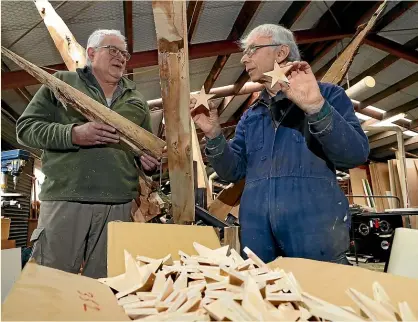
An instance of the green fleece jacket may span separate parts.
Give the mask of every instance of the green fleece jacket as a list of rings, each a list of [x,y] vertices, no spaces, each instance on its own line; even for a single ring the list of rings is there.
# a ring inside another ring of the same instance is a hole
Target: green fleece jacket
[[[42,170],[45,175],[45,179],[42,185],[40,200],[98,203],[124,203],[130,201],[137,196],[138,178],[138,171],[133,154],[128,147],[123,144],[113,144],[98,146],[81,147],[72,144],[72,126],[89,122],[86,118],[78,112],[71,108],[66,109],[46,86],[42,86],[27,107],[17,122],[17,136],[18,142],[29,147],[42,149]],[[109,108],[147,130],[151,131],[150,113],[148,105],[136,88],[135,83],[123,77],[114,95]],[[72,72],[57,72],[55,76],[104,105],[108,106],[102,89],[88,67]]]

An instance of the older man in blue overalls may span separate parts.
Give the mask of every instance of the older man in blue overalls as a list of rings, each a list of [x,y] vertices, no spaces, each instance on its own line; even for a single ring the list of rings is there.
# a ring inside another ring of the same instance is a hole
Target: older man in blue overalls
[[[244,53],[242,61],[252,81],[262,83],[265,87],[257,101],[242,116],[237,126],[234,139],[228,143],[222,133],[216,109],[212,109],[205,115],[192,99],[191,112],[195,123],[202,129],[207,139],[206,152],[209,162],[222,179],[235,182],[245,177],[245,186],[240,204],[241,246],[247,246],[267,262],[273,260],[278,256],[297,257],[348,264],[345,254],[349,245],[349,213],[348,202],[336,180],[336,167],[348,169],[364,163],[369,155],[368,141],[354,112],[353,105],[341,87],[325,83],[318,83],[308,63],[300,61],[300,55],[291,31],[280,26],[267,24],[255,28],[241,42]],[[263,74],[272,70],[276,61],[281,66],[289,65],[290,70],[288,76],[289,84],[278,82],[272,86],[272,78]]]

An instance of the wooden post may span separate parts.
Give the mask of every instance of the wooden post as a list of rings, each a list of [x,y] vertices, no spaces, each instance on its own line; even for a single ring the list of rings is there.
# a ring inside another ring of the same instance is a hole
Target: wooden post
[[[192,149],[191,127],[189,106],[190,102],[187,28],[186,1],[158,1],[154,0],[152,4],[158,44],[158,57],[160,68],[160,77],[166,132],[168,158],[173,216],[175,223],[188,223],[194,221],[194,210],[195,204],[193,178]]]
[[[237,226],[232,226],[230,227],[225,227],[224,230],[224,240],[223,244],[224,246],[229,245],[230,249],[234,249],[239,253],[240,253],[240,249],[239,232],[239,227]]]
[[[33,0],[39,13],[43,19],[46,26],[51,36],[69,71],[74,71],[78,68],[84,67],[86,63],[85,50],[76,40],[71,32],[63,20],[56,12],[48,0]]]

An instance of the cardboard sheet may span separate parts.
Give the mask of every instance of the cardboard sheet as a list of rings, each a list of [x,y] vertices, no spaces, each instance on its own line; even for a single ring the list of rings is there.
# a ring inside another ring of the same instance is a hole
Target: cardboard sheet
[[[162,258],[171,253],[173,260],[179,260],[178,250],[181,250],[190,255],[197,254],[193,247],[193,242],[197,242],[207,247],[214,249],[220,247],[220,242],[213,227],[205,226],[191,226],[168,224],[133,223],[113,222],[108,224],[108,276],[111,277],[125,273],[124,258],[124,251],[125,249],[135,257],[138,255],[154,258]]]
[[[292,272],[304,291],[318,297],[331,303],[343,306],[350,306],[354,309],[358,308],[345,292],[349,288],[353,288],[361,292],[370,297],[373,297],[372,287],[372,283],[376,281],[381,284],[389,296],[393,305],[397,307],[399,302],[406,301],[409,305],[416,316],[418,316],[418,279],[412,279],[385,273],[377,272],[358,267],[341,265],[298,258],[280,258],[269,264],[272,267],[279,267],[283,269],[287,272]]]
[[[123,308],[119,306],[113,293],[109,287],[93,279],[42,266],[29,262],[25,267],[19,279],[15,284],[2,306],[2,321],[58,321],[62,320],[83,321],[129,321],[128,316],[124,313]]]

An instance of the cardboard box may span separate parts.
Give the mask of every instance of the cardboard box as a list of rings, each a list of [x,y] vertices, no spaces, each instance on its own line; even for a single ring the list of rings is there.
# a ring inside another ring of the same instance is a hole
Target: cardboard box
[[[1,240],[7,240],[9,237],[10,229],[11,219],[9,218],[1,218]]]
[[[173,260],[179,260],[178,250],[181,250],[190,255],[197,254],[193,247],[193,242],[197,242],[210,248],[215,249],[220,247],[220,243],[215,231],[212,227],[204,226],[171,225],[136,223],[112,222],[108,224],[108,255],[107,259],[108,265],[108,276],[111,277],[125,273],[124,256],[125,249],[134,256],[140,255],[155,258],[162,258],[171,253]]]
[[[68,320],[79,321],[83,320],[98,321],[112,320],[117,321],[129,320],[117,303],[115,296],[109,288],[95,280],[78,275],[71,274],[29,263],[2,307],[2,320],[53,320],[57,321]],[[280,258],[268,265],[275,267],[280,267],[289,272],[293,272],[304,291],[335,304],[357,308],[345,293],[350,286],[372,297],[372,282],[377,281],[383,286],[395,305],[402,301],[407,301],[415,315],[418,315],[418,280],[370,271],[365,269],[295,258]],[[219,247],[219,241],[212,227],[164,225],[129,223],[110,223],[109,228],[108,266],[113,276],[123,272],[124,263],[123,252],[126,248],[133,256],[140,255],[157,258],[161,258],[171,251],[174,258],[179,249],[192,255],[192,242],[196,241],[210,248]],[[95,309],[96,303],[100,310]]]

